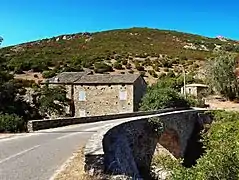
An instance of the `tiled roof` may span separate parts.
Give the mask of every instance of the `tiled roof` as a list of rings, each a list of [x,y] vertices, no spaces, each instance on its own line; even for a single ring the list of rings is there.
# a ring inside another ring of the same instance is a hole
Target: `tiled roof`
[[[131,84],[135,82],[139,77],[141,75],[137,74],[121,74],[117,75],[103,74],[97,74],[93,75],[87,75],[83,76],[74,83],[81,84]]]
[[[48,80],[49,83],[63,83],[61,84],[73,83],[77,80],[81,78],[83,76],[87,74],[87,72],[65,72],[61,73],[54,77],[49,79]]]
[[[53,83],[62,84],[132,84],[141,76],[138,74],[121,74],[117,75],[103,74],[96,74],[92,75],[88,72],[63,72],[54,77],[47,80],[49,84]]]

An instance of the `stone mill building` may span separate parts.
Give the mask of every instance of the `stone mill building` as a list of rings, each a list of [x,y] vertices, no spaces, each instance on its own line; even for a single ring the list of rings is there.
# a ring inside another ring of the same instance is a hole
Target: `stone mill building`
[[[137,74],[120,74],[116,75],[104,74],[92,74],[88,72],[63,72],[54,77],[47,80],[48,85],[64,85],[67,91],[67,95],[71,100],[71,105],[67,112],[76,117],[97,116],[113,114],[133,112],[138,110],[141,100],[146,90],[147,85],[144,79],[141,75]]]

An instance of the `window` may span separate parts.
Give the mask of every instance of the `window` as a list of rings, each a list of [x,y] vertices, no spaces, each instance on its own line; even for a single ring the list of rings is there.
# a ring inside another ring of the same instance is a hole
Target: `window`
[[[85,101],[86,100],[86,96],[85,91],[80,91],[79,94],[79,101]]]
[[[127,100],[127,91],[126,90],[124,91],[120,90],[122,91],[119,91],[119,99],[122,100]]]

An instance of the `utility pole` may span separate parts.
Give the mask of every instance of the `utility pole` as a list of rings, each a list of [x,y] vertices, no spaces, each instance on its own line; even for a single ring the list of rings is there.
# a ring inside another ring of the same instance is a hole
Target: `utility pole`
[[[184,81],[184,92],[183,90],[185,98],[186,98],[186,75],[184,66],[181,67],[183,67],[183,71]]]

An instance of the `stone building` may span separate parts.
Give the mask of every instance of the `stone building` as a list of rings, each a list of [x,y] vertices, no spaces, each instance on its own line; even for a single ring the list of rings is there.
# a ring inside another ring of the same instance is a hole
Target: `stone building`
[[[67,90],[67,95],[70,100],[71,98],[71,105],[68,110],[71,115],[77,117],[94,116],[114,114],[121,113],[133,112],[138,110],[141,99],[146,91],[147,84],[141,75],[137,74],[122,74],[118,75],[102,74],[91,74],[88,72],[64,72],[52,78],[47,81],[50,85],[64,85]]]
[[[198,97],[198,95],[208,88],[208,86],[203,84],[187,84],[185,90],[186,94],[191,95],[197,97]],[[183,95],[184,91],[184,87],[181,88],[181,92]]]

